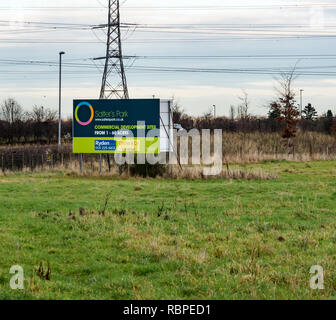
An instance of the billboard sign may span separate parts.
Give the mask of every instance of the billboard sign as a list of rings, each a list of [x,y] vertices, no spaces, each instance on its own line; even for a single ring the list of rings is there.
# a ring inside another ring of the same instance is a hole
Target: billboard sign
[[[74,100],[73,111],[73,153],[149,153],[158,154],[160,151],[160,99],[131,99],[129,100]]]

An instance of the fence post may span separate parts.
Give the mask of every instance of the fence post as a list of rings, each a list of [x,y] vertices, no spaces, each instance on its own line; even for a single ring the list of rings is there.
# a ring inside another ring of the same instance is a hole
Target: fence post
[[[12,162],[12,171],[14,171],[14,155],[12,151],[12,160],[11,158]]]
[[[100,161],[99,172],[101,175],[102,171],[102,154],[100,154]]]
[[[24,169],[25,163],[24,160],[25,162],[24,152],[23,150],[22,159],[22,172]]]
[[[41,159],[41,167],[43,171],[44,162],[43,164],[44,159],[43,154],[42,152]]]
[[[2,153],[2,170],[4,173],[4,156]]]
[[[80,170],[81,174],[83,170],[83,156],[84,155],[80,154]]]
[[[107,154],[107,159],[109,172],[111,172],[111,161],[110,154]]]

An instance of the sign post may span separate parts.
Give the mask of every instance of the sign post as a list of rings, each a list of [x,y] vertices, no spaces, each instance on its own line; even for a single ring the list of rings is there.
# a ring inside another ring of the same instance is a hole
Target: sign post
[[[130,99],[128,100],[74,100],[73,113],[73,152],[79,154],[91,153],[94,154],[129,153],[142,154],[149,153],[156,154],[160,153],[160,99]]]

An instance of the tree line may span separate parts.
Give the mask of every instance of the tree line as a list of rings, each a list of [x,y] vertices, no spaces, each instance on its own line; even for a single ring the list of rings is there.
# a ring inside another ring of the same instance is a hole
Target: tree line
[[[13,98],[8,98],[1,103],[0,116],[0,140],[1,144],[25,144],[29,143],[50,144],[57,142],[58,132],[58,118],[57,111],[41,106],[34,105],[31,111],[25,111],[23,107]],[[62,134],[63,138],[71,138],[72,130],[72,120],[62,120]]]
[[[279,89],[277,89],[277,98],[267,106],[268,110],[268,116],[254,116],[249,113],[250,103],[248,95],[244,90],[242,95],[239,99],[241,103],[237,106],[230,106],[230,117],[214,117],[211,110],[199,117],[193,117],[186,114],[178,103],[175,104],[173,110],[173,117],[174,123],[180,124],[184,129],[189,130],[196,128],[200,130],[205,129],[221,129],[226,132],[249,133],[257,132],[268,133],[278,132],[285,139],[289,147],[291,138],[295,137],[297,130],[317,132],[329,134],[336,134],[336,120],[331,110],[329,110],[324,114],[318,116],[315,108],[310,103],[305,106],[302,115],[295,101],[295,94],[292,89],[292,83],[294,78],[294,74],[283,75],[279,82]],[[0,144],[52,144],[57,142],[58,132],[58,114],[55,110],[41,106],[34,105],[31,111],[25,111],[23,107],[13,98],[8,98],[1,103],[0,114]],[[70,142],[72,137],[72,119],[62,120],[62,138]]]
[[[296,78],[295,67],[291,72],[282,74],[277,78],[278,86],[275,88],[276,92],[276,98],[266,106],[269,114],[265,117],[258,117],[254,116],[249,113],[250,103],[247,92],[243,90],[243,94],[238,97],[240,101],[239,106],[230,106],[230,117],[214,117],[211,109],[201,117],[194,118],[184,113],[183,108],[175,103],[173,117],[174,123],[179,123],[184,129],[189,130],[193,128],[202,129],[221,129],[228,132],[248,133],[257,132],[266,133],[279,132],[281,137],[285,140],[288,150],[292,146],[291,140],[296,137],[298,129],[304,132],[308,131],[323,133],[336,136],[336,119],[330,109],[324,114],[318,116],[316,109],[310,102],[300,111],[295,99],[295,92],[293,89],[293,83]]]
[[[228,117],[218,117],[214,118],[211,114],[207,113],[199,117],[193,117],[186,114],[180,106],[179,104],[175,104],[173,116],[174,122],[180,124],[184,129],[189,130],[193,128],[202,129],[221,129],[227,132],[244,132],[248,133],[259,132],[269,133],[280,132],[284,129],[285,123],[278,120],[281,118],[281,114],[273,109],[275,105],[268,106],[271,110],[267,116],[254,116],[249,114],[242,116],[238,112],[236,116]],[[310,110],[312,104],[310,104],[304,108],[302,120],[300,117],[294,117],[298,120],[297,127],[304,131],[319,132],[321,133],[332,134],[333,127],[336,120],[331,110],[328,110],[326,113],[319,116],[315,115],[312,118],[309,111],[309,116],[305,116],[304,110]],[[313,107],[314,110],[317,110]]]

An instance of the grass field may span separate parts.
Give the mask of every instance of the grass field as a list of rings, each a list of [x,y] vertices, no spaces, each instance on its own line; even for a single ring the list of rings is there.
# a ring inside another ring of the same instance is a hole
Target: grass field
[[[336,298],[336,221],[335,217],[336,185],[336,160],[306,163],[272,162],[250,165],[279,176],[276,180],[235,181],[231,180],[192,181],[182,180],[111,180],[107,178],[68,176],[58,172],[26,174],[12,174],[0,177],[0,299],[309,299]],[[25,272],[25,290],[21,292],[9,288],[10,270],[11,265],[21,265]],[[325,272],[325,290],[312,291],[309,286],[311,265],[322,265]],[[42,261],[45,267],[49,261],[51,271],[50,280],[43,280],[36,271]],[[98,213],[103,210],[106,194],[112,191],[105,215]],[[79,215],[80,208],[84,208],[86,212]]]

